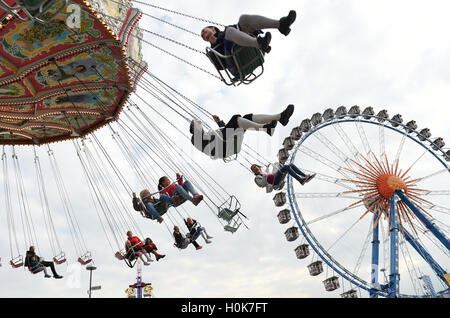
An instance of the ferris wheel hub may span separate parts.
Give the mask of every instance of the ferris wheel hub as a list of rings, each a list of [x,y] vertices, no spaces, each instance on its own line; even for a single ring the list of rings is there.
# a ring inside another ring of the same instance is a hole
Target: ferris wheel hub
[[[376,183],[379,194],[386,199],[390,200],[396,191],[401,190],[407,192],[408,188],[405,181],[403,179],[396,175],[390,174],[385,174],[383,175],[382,175],[378,178]]]

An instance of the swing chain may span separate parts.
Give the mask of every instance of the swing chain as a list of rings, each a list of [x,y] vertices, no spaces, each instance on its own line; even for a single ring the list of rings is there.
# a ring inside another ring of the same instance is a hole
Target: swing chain
[[[218,26],[225,27],[225,25],[212,21],[197,17],[183,13],[176,11],[168,9],[151,4],[135,0],[132,0],[132,3],[133,2],[148,6],[161,10],[168,12],[186,17],[210,24],[213,24]]]

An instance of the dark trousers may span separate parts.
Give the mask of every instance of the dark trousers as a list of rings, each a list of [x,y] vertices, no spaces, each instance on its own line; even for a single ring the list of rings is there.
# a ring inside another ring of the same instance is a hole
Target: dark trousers
[[[194,240],[195,241],[191,241],[191,242],[194,246],[196,248],[200,247],[199,246],[199,244]]]
[[[42,261],[41,264],[42,265],[46,267],[50,267],[51,270],[54,276],[58,276],[58,274],[56,272],[55,267],[53,262],[49,261]]]

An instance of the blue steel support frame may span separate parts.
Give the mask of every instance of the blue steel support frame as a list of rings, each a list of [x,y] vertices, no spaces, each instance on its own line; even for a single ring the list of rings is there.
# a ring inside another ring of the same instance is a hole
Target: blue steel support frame
[[[444,283],[448,287],[450,287],[447,282],[447,281],[444,276],[446,272],[433,258],[422,246],[415,238],[411,236],[409,232],[405,229],[404,230],[405,238],[412,246],[418,253],[430,266],[436,274]]]
[[[390,210],[390,273],[389,277],[390,277],[388,294],[388,298],[398,298],[399,294],[399,283],[400,279],[398,263],[399,263],[398,242],[398,235],[399,231],[396,212],[395,207],[395,195],[391,197]]]
[[[450,242],[448,238],[425,216],[409,199],[402,191],[396,191],[395,193],[411,210],[425,225],[427,229],[429,229],[432,234],[448,249],[446,250],[450,250]]]
[[[374,213],[373,218],[373,223],[374,229],[373,229],[372,252],[372,258],[371,281],[371,287],[374,288],[378,288],[379,286],[378,272],[379,264],[379,229],[378,224],[376,224],[378,218],[378,214],[382,212],[383,211],[378,211],[378,213]],[[371,291],[370,292],[370,298],[378,298],[378,294]]]

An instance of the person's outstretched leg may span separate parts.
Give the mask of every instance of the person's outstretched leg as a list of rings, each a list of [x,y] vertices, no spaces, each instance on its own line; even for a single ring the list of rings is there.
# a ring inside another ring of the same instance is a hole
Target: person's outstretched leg
[[[206,235],[207,239],[212,239],[213,237],[208,234],[205,227],[200,228],[202,229],[202,233]]]
[[[289,165],[292,170],[297,174],[304,178],[306,177],[306,173],[305,175],[298,167],[293,164],[291,164]]]
[[[259,44],[256,38],[246,33],[235,28],[230,27],[226,29],[225,34],[225,39],[232,42],[244,47],[250,47],[259,48]]]
[[[42,264],[42,265],[46,267],[50,267],[51,270],[54,277],[55,278],[62,278],[62,276],[58,275],[56,272],[55,267],[53,262],[48,261],[44,261],[40,263]]]
[[[43,267],[44,276],[45,278],[49,278],[52,276],[50,275],[49,275],[46,269],[46,267]]]
[[[212,242],[209,239],[213,237],[208,236],[205,230],[205,228],[201,227],[203,228],[199,228],[200,232],[200,234],[207,244],[209,244]]]
[[[174,190],[174,195],[177,194],[189,201],[192,201],[193,199],[193,197],[186,191],[184,187],[177,185]]]
[[[266,131],[271,137],[273,135],[275,127],[277,126],[277,121],[275,120],[267,124],[261,124],[243,117],[239,117],[237,121],[238,123],[238,128],[240,128],[246,130],[252,129],[257,130],[262,130]]]
[[[198,194],[198,193],[190,181],[185,181],[182,186],[187,192],[192,194],[193,196],[192,204],[197,205],[203,200],[203,196]]]
[[[270,46],[271,38],[271,33],[267,32],[264,37],[254,37],[233,27],[228,27],[225,31],[225,39],[243,47],[249,47],[258,48],[264,52],[268,52]]]
[[[146,257],[147,261],[152,262],[153,262],[153,260],[150,255],[149,253],[142,251],[144,252],[142,252],[145,257]]]
[[[201,249],[203,247],[201,246],[195,241],[191,241],[191,242],[196,249],[197,250]]]
[[[160,195],[159,200],[159,201],[169,203],[167,204],[172,204],[174,203],[174,199],[172,197],[165,195]]]
[[[135,251],[135,255],[140,258],[144,265],[146,266],[150,265],[150,263],[145,261],[142,256],[143,253],[140,251],[136,252]]]
[[[288,105],[284,111],[278,114],[269,115],[265,114],[249,114],[244,116],[243,118],[246,119],[250,120],[256,123],[263,124],[267,124],[273,121],[278,121],[284,126],[288,125],[289,120],[292,115],[294,111],[294,105],[290,104],[292,105]]]
[[[278,20],[271,19],[263,16],[257,15],[249,15],[245,14],[240,16],[239,23],[240,27],[243,32],[252,33],[258,30],[269,29],[277,29],[286,36],[291,32],[290,26],[295,22],[296,18],[296,12],[293,10],[291,10],[288,15]]]
[[[164,220],[163,219],[156,210],[154,206],[151,202],[148,202],[146,205],[147,211],[149,212],[153,219],[158,220],[159,224],[160,223]]]
[[[182,186],[185,190],[193,195],[193,196],[198,195],[198,193],[190,181],[184,181]]]
[[[303,184],[307,183],[313,179],[316,175],[315,173],[310,175],[307,175],[303,173],[300,169],[293,164],[290,165],[290,166],[298,175],[302,176],[304,180],[303,183]]]
[[[280,183],[285,173],[289,173],[289,174],[303,185],[305,181],[305,178],[298,175],[289,165],[284,165],[276,174],[274,180],[274,184],[276,185]]]
[[[276,20],[272,19],[259,15],[251,15],[245,14],[240,16],[239,20],[239,24],[242,31],[248,33],[252,33],[258,30],[269,29],[278,29],[280,26],[280,20]]]

